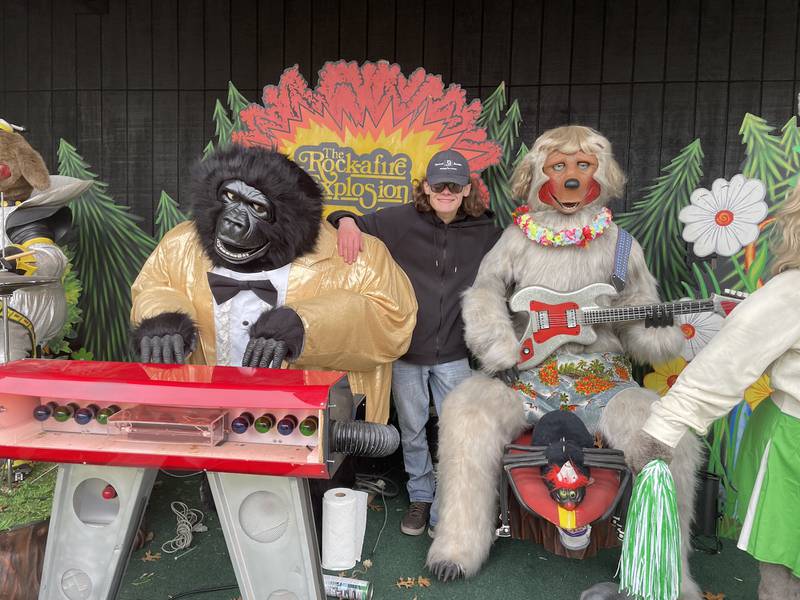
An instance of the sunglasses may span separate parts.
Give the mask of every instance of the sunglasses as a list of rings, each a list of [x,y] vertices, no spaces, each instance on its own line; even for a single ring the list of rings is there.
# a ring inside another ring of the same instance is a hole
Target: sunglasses
[[[454,183],[441,182],[430,185],[431,190],[436,193],[441,193],[447,188],[451,192],[456,194],[461,192],[465,186],[460,184]]]

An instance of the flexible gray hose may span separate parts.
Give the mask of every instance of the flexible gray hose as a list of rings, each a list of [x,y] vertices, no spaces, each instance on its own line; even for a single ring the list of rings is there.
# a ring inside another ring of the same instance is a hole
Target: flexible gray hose
[[[331,425],[330,437],[332,451],[351,455],[369,457],[385,457],[395,452],[400,442],[400,436],[398,430],[393,426],[361,421],[342,422],[334,421]]]

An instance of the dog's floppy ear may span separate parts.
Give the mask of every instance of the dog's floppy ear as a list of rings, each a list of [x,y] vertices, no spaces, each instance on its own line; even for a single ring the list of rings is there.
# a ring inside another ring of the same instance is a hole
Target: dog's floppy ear
[[[40,190],[44,190],[50,188],[50,181],[48,169],[39,153],[31,147],[25,139],[20,134],[14,134],[16,139],[13,146],[17,162],[21,173],[25,180],[35,189]]]
[[[527,202],[531,184],[533,177],[533,169],[537,167],[536,162],[537,157],[533,152],[529,152],[520,162],[512,175],[511,184],[512,197],[523,201]]]

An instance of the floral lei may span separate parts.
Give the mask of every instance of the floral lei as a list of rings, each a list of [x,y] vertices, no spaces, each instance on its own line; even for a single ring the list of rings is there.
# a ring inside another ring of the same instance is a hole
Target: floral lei
[[[556,231],[535,222],[529,214],[529,208],[526,204],[517,208],[512,214],[514,222],[525,234],[529,239],[543,246],[561,246],[576,245],[583,248],[592,240],[604,233],[612,221],[612,213],[607,207],[603,207],[600,212],[593,217],[591,224],[578,228],[569,228]]]

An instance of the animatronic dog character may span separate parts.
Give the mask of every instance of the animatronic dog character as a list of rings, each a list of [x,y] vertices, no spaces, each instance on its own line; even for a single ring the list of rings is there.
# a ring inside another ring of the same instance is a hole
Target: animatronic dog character
[[[285,358],[292,366],[308,369],[335,369],[347,371],[352,392],[367,394],[366,420],[386,423],[392,362],[407,350],[415,323],[416,301],[410,282],[380,242],[368,236],[356,262],[348,266],[338,254],[334,227],[322,221],[322,191],[311,177],[287,157],[267,149],[234,146],[214,152],[193,169],[190,200],[193,218],[168,232],[144,265],[132,288],[134,340],[143,362],[184,363],[207,364],[280,367]]]
[[[0,232],[0,242],[5,258],[0,258],[3,269],[20,275],[57,279],[53,282],[15,290],[9,304],[9,357],[4,357],[3,328],[0,322],[0,361],[21,359],[35,354],[38,346],[44,345],[61,331],[67,316],[67,305],[61,280],[69,262],[57,243],[71,227],[71,214],[67,204],[91,187],[91,182],[60,176],[50,176],[41,155],[34,150],[20,133],[23,129],[0,118],[0,190],[3,194],[5,230]]]
[[[610,141],[587,127],[569,126],[552,129],[538,138],[512,178],[513,195],[528,202],[515,213],[515,221],[483,260],[473,287],[464,294],[463,311],[466,342],[484,369],[460,385],[445,399],[439,425],[439,475],[440,519],[427,559],[428,566],[442,580],[474,575],[485,560],[495,536],[499,479],[504,447],[547,412],[561,407],[575,412],[593,433],[600,433],[610,447],[624,450],[627,442],[645,420],[656,395],[631,381],[630,368],[623,352],[644,363],[660,363],[678,354],[683,342],[679,328],[672,326],[672,315],[649,309],[647,320],[597,324],[597,339],[587,345],[568,343],[533,369],[516,373],[516,364],[527,362],[532,350],[519,342],[508,307],[508,292],[536,285],[558,292],[574,292],[592,284],[609,283],[613,273],[622,292],[615,296],[610,285],[610,306],[651,304],[659,301],[655,280],[648,271],[640,245],[617,229],[605,204],[622,193],[624,176],[612,155]],[[682,518],[683,598],[700,598],[698,588],[689,575],[687,557],[695,491],[695,471],[701,455],[697,440],[688,435],[676,450],[672,466]],[[614,269],[618,238],[621,234],[628,267]],[[557,328],[570,327],[566,321],[544,324]]]

